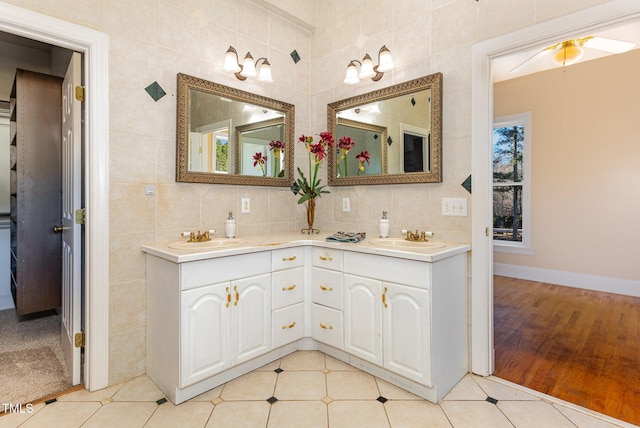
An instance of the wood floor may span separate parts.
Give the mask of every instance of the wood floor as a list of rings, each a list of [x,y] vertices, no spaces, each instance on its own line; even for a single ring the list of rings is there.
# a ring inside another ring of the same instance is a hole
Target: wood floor
[[[640,426],[640,298],[496,276],[494,280],[494,309],[495,375],[499,377],[561,399]]]

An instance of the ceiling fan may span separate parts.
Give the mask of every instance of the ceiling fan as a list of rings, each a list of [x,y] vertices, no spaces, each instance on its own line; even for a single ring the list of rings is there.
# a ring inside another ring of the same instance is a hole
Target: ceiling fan
[[[511,70],[510,73],[518,72],[549,54],[553,54],[554,61],[560,65],[567,66],[575,63],[581,59],[584,53],[583,47],[591,48],[612,53],[622,53],[631,50],[635,45],[635,43],[599,37],[588,36],[583,38],[576,38],[560,42],[543,49]]]

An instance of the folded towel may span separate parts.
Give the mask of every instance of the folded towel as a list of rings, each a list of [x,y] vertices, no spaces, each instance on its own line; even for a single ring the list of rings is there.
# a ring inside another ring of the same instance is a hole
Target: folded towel
[[[340,231],[336,233],[327,237],[326,236],[326,241],[333,242],[337,242],[356,243],[361,241],[366,238],[366,234],[363,232],[354,233],[356,232],[344,232]]]

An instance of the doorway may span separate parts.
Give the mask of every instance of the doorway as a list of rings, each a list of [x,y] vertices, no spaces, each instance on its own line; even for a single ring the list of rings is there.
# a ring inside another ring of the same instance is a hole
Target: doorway
[[[75,265],[67,261],[74,252],[66,250],[70,234],[75,229],[81,234],[81,225],[60,226],[63,206],[69,203],[68,179],[70,170],[80,170],[82,161],[65,155],[70,142],[77,145],[78,154],[81,150],[81,140],[65,137],[74,134],[68,125],[80,121],[81,109],[76,109],[77,119],[63,118],[64,104],[68,104],[63,81],[70,64],[80,67],[81,57],[69,50],[5,33],[0,33],[0,100],[9,104],[8,117],[11,126],[5,127],[2,139],[4,191],[0,196],[0,211],[8,216],[11,227],[10,240],[1,241],[0,245],[9,248],[10,256],[0,260],[10,272],[1,278],[2,295],[12,294],[14,298],[3,299],[1,312],[3,349],[1,355],[3,374],[2,395],[11,403],[25,403],[55,394],[81,382],[80,348],[69,346],[67,329],[81,330],[81,305],[74,305],[69,291],[69,266]],[[81,262],[77,264],[77,300],[81,302]],[[81,195],[73,195],[77,205],[81,204]],[[78,251],[77,261],[83,257]]]
[[[82,74],[85,85],[85,120],[83,133],[86,144],[83,162],[86,167],[84,197],[86,210],[85,233],[85,300],[81,303],[85,309],[85,355],[83,376],[85,388],[94,391],[108,386],[109,349],[108,310],[109,259],[108,160],[109,148],[108,39],[105,34],[81,26],[4,3],[0,3],[0,31],[47,43],[81,53],[85,63]]]
[[[475,45],[473,52],[473,61],[472,106],[473,111],[472,148],[473,152],[472,169],[474,180],[474,187],[472,197],[474,209],[472,237],[474,250],[472,256],[473,269],[472,288],[472,371],[485,376],[494,373],[493,312],[493,270],[492,227],[492,188],[491,136],[493,119],[493,95],[492,60],[532,46],[537,46],[557,40],[574,37],[579,33],[594,31],[605,27],[638,19],[640,15],[640,8],[637,2],[626,0],[616,0],[603,5],[594,7],[559,18],[554,19]]]

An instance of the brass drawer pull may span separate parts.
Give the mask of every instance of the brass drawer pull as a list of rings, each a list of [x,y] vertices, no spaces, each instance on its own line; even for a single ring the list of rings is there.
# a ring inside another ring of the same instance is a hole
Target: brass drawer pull
[[[283,263],[285,261],[292,261],[296,260],[296,256],[292,256],[287,258],[285,257],[283,257],[282,259]]]
[[[288,287],[284,287],[283,286],[282,291],[291,291],[295,289],[296,287],[296,285],[294,284]]]
[[[231,300],[231,296],[229,287],[226,287],[227,298],[226,307],[228,308],[230,305]]]
[[[320,327],[323,329],[333,329],[333,326],[329,325],[326,325],[322,323],[320,323]]]
[[[289,325],[286,325],[282,326],[282,329],[290,329],[295,327],[296,323],[297,322],[294,322]]]
[[[239,298],[238,285],[234,286],[235,296],[236,299],[234,303],[234,306],[237,306],[238,304]]]
[[[387,291],[387,287],[384,287],[384,290],[382,296],[382,302],[385,308],[389,307],[386,301],[386,294],[388,290]]]
[[[319,286],[321,290],[326,291],[333,291],[333,288],[331,287],[327,287],[323,285],[321,285]]]
[[[333,261],[333,259],[334,258],[330,257],[319,256],[320,260],[325,261]]]

